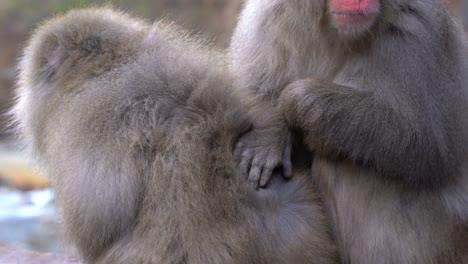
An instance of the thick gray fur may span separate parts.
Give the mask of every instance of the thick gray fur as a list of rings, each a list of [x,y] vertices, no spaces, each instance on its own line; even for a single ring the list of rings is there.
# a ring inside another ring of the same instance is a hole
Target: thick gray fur
[[[333,227],[333,232],[343,263],[421,263],[468,263],[468,207],[467,52],[464,36],[440,0],[381,0],[379,13],[372,26],[363,30],[338,28],[333,22],[328,2],[324,0],[247,0],[231,45],[231,67],[240,86],[250,88],[263,99],[277,105],[290,127],[298,131],[309,150],[314,151],[313,176],[318,185]]]
[[[51,180],[61,212],[67,237],[86,263],[132,264],[199,263],[336,263],[336,248],[331,240],[329,228],[307,168],[297,168],[294,179],[287,183],[279,176],[274,178],[271,188],[259,191],[252,189],[238,169],[231,152],[239,136],[252,126],[254,118],[249,104],[243,102],[248,97],[234,87],[222,54],[200,41],[195,40],[176,28],[163,23],[149,24],[108,9],[92,9],[72,12],[47,22],[34,33],[21,62],[18,89],[18,101],[14,111],[20,133],[40,165]]]

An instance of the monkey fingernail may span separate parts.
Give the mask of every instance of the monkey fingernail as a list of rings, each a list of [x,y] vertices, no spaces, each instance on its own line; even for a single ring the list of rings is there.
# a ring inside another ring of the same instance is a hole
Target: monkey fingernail
[[[249,182],[252,182],[255,186],[257,188],[259,183],[260,175],[260,173],[261,171],[259,166],[252,166],[252,167],[250,171],[249,178]]]
[[[293,175],[293,173],[292,168],[285,168],[284,173],[284,175],[287,179],[291,179]]]
[[[236,162],[240,162],[241,161],[241,157],[242,149],[239,145],[235,148],[233,155],[234,159]]]
[[[265,168],[260,180],[260,187],[266,187],[272,175],[272,169],[268,168]]]
[[[244,174],[248,176],[249,176],[250,159],[245,159],[244,157],[241,162],[239,168],[240,166],[240,171]]]
[[[265,188],[268,182],[265,178],[261,178],[260,180],[259,187],[261,188]]]

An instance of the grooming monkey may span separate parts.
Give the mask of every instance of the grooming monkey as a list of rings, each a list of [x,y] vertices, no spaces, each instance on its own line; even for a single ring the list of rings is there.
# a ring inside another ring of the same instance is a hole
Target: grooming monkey
[[[277,111],[284,116],[289,127],[297,131],[305,146],[314,153],[312,175],[319,187],[343,263],[468,263],[468,236],[467,107],[467,53],[465,40],[440,0],[247,0],[231,44],[231,68],[240,87],[248,87],[256,92],[260,99],[277,107]],[[271,153],[272,145],[262,146],[255,138],[264,139],[266,135],[247,133],[237,145],[236,154],[243,171],[255,185],[266,186],[272,169],[281,164],[282,151]],[[277,141],[280,148],[286,148],[286,129]],[[277,121],[270,126],[279,126]]]
[[[223,54],[174,27],[159,23],[151,25],[109,9],[91,9],[71,12],[47,22],[35,32],[21,61],[17,103],[14,112],[20,133],[28,143],[32,154],[50,177],[67,236],[86,263],[200,263],[337,263],[337,253],[308,169],[297,169],[291,182],[285,182],[281,176],[273,177],[270,188],[259,192],[252,189],[238,168],[232,153],[236,140],[260,119],[264,123],[264,114],[259,112],[246,100],[247,96],[234,86]]]

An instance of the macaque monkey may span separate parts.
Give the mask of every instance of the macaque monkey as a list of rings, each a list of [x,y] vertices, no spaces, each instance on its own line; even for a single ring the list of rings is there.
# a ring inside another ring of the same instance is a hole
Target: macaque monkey
[[[296,168],[294,178],[288,183],[279,175],[272,178],[269,189],[258,191],[252,189],[238,168],[233,155],[234,145],[239,137],[264,118],[248,100],[249,95],[236,88],[222,52],[172,26],[161,23],[150,24],[109,9],[90,9],[72,12],[49,21],[36,30],[21,61],[17,103],[14,110],[19,132],[26,141],[33,156],[50,178],[62,216],[66,236],[86,263],[137,264],[191,263],[196,264],[235,263],[338,263],[336,248],[308,167]],[[281,131],[264,129],[265,134]]]
[[[230,66],[239,86],[255,91],[261,101],[271,104],[300,139],[299,147],[305,147],[314,153],[311,177],[315,179],[330,220],[342,263],[444,263],[468,263],[468,207],[467,54],[466,43],[462,32],[449,15],[441,0],[247,0],[230,47]],[[282,150],[265,156],[263,149],[284,149],[287,145],[288,130],[279,134],[277,146],[254,144],[250,142],[267,142],[266,136],[258,132],[253,136],[248,133],[237,143],[236,154],[243,171],[256,186],[267,186],[271,169],[281,165]],[[276,121],[270,126],[285,127]]]

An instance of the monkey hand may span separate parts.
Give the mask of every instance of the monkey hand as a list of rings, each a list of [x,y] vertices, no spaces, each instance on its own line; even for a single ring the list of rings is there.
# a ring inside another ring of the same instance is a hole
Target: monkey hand
[[[239,162],[241,171],[247,175],[249,181],[254,185],[257,190],[260,187],[266,187],[275,169],[279,167],[282,167],[284,177],[288,179],[292,177],[291,147],[291,135],[284,123],[280,121],[281,125],[267,125],[263,127],[255,128],[243,135],[237,144],[234,153],[235,158]]]

